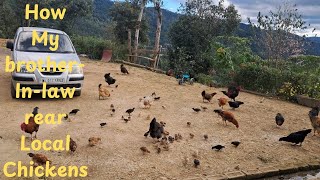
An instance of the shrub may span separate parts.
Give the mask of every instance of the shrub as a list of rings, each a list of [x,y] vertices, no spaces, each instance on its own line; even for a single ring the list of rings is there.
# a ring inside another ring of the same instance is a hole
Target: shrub
[[[207,75],[202,73],[198,74],[195,76],[196,81],[202,84],[208,85],[208,86],[212,84],[213,83],[213,79],[212,76]]]
[[[90,59],[101,59],[102,55],[104,49],[112,49],[112,45],[111,41],[102,39],[100,38],[88,36],[74,36],[72,37],[71,38],[73,43],[76,49],[78,54],[84,54],[88,55]]]

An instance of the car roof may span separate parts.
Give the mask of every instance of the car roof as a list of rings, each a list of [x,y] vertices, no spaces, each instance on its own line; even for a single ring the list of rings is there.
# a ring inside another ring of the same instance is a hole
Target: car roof
[[[32,27],[21,27],[17,30],[19,31],[20,29],[21,33],[23,30],[24,32],[29,31],[33,31],[42,32],[46,31],[50,33],[61,34],[67,35],[66,34],[66,33],[60,30],[52,29],[48,28]]]

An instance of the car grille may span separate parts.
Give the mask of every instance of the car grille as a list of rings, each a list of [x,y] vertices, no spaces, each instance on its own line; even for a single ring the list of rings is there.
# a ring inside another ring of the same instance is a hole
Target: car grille
[[[49,76],[51,75],[52,76],[60,75],[64,72],[56,71],[54,73],[53,69],[54,71],[54,68],[50,68],[50,71],[46,71],[40,72],[44,75]]]

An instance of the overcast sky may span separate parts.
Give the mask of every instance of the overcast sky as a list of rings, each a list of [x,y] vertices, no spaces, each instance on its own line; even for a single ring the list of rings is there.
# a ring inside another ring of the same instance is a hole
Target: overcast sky
[[[242,18],[242,22],[247,23],[247,16],[254,20],[257,16],[257,15],[260,10],[263,14],[267,14],[271,10],[276,10],[277,6],[284,2],[283,0],[225,0],[225,5],[229,5],[230,3],[234,4],[236,8],[240,13]],[[309,24],[310,23],[312,28],[311,28],[304,32],[301,32],[301,34],[305,34],[309,36],[314,36],[315,34],[320,35],[320,0],[292,0],[290,1],[296,4],[299,11],[299,13],[303,15],[303,19]],[[165,8],[171,11],[176,12],[179,7],[180,7],[180,3],[183,3],[187,0],[164,0],[164,8]],[[314,27],[317,29],[313,34],[312,31]],[[213,0],[217,5],[218,0]]]

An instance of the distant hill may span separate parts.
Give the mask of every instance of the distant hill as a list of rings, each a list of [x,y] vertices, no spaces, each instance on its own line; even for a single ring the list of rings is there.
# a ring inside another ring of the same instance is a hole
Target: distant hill
[[[307,39],[311,41],[316,43],[320,43],[320,37],[308,37]]]
[[[77,35],[87,35],[94,36],[103,37],[111,33],[106,31],[107,30],[105,25],[112,20],[109,15],[109,11],[115,3],[110,0],[94,0],[93,5],[93,18],[87,17],[79,18],[77,21],[75,30]],[[163,19],[162,29],[161,34],[161,44],[165,44],[168,43],[169,39],[167,34],[172,23],[178,19],[179,14],[169,11],[165,9],[162,9]],[[156,27],[156,13],[154,7],[147,7],[145,10],[145,16],[149,23],[149,44],[152,46],[154,42]]]
[[[170,28],[173,23],[178,20],[179,14],[169,11],[165,9],[162,9],[163,21],[161,34],[161,38],[160,43],[163,44],[169,43],[169,39],[168,34]],[[147,7],[145,13],[146,13],[146,17],[148,17],[150,31],[149,32],[149,37],[150,43],[148,44],[153,45],[154,43],[154,41],[157,23],[157,15],[155,9],[152,7]]]
[[[111,33],[106,31],[106,24],[111,21],[109,14],[109,10],[113,7],[114,2],[110,0],[94,0],[93,13],[93,18],[89,19],[83,18],[78,19],[76,27],[76,33],[80,35],[87,35],[104,37]],[[163,16],[163,22],[161,36],[161,44],[165,44],[170,43],[169,40],[168,33],[171,26],[175,21],[177,21],[180,15],[165,9],[162,10]],[[147,7],[145,11],[145,15],[149,23],[149,45],[153,46],[154,42],[156,27],[156,13],[154,7]],[[316,55],[320,56],[320,37],[309,37],[306,41],[306,54],[311,55]],[[251,38],[253,37],[250,26],[241,22],[235,34],[240,37]],[[253,51],[257,53],[260,48],[253,42],[251,47]]]

